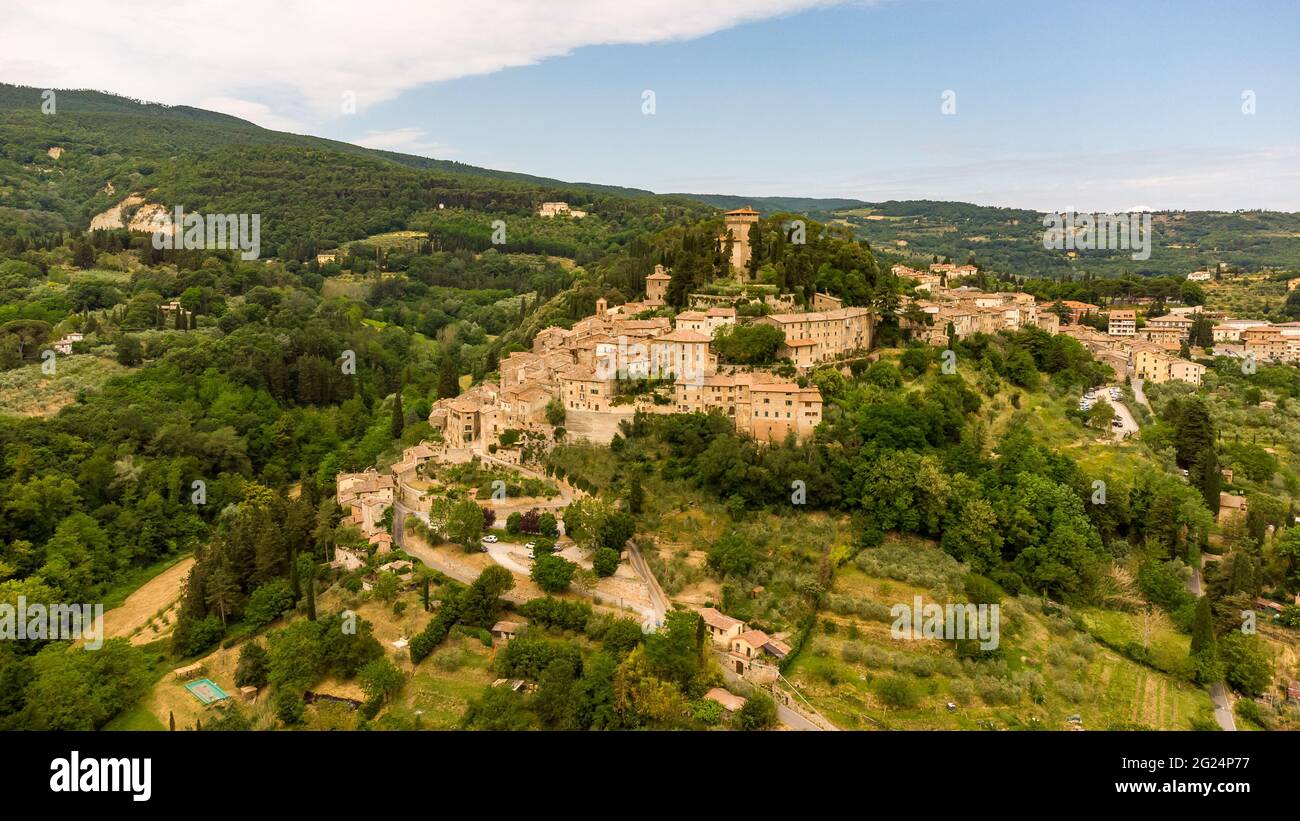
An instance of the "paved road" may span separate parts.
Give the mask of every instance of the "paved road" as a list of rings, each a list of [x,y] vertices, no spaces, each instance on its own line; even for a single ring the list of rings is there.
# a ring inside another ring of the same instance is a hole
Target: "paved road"
[[[1122,427],[1112,427],[1111,429],[1116,441],[1121,441],[1128,436],[1135,435],[1139,432],[1140,428],[1135,418],[1126,406],[1121,402],[1111,402],[1115,415],[1121,419],[1122,423]]]
[[[1221,728],[1226,731],[1236,731],[1235,721],[1231,702],[1222,683],[1217,681],[1209,688],[1214,707],[1215,718]]]
[[[1132,389],[1135,399],[1149,411],[1152,411],[1151,406],[1144,392],[1143,388],[1144,382],[1140,379],[1132,379],[1130,385]]]
[[[527,551],[522,544],[505,543],[499,541],[495,543],[484,543],[489,555],[495,562],[512,571],[526,577],[531,575],[531,566],[523,564],[511,554],[516,554],[521,557],[526,557]]]
[[[1232,702],[1222,683],[1216,682],[1210,688],[1210,693],[1214,708],[1215,720],[1224,731],[1236,731]],[[1193,573],[1188,582],[1188,590],[1198,597],[1204,596],[1204,592],[1200,568],[1193,568]]]

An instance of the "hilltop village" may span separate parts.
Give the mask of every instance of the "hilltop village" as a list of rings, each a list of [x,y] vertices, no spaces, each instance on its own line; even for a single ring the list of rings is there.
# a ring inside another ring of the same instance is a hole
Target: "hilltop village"
[[[844,306],[841,299],[818,291],[802,306],[794,294],[730,295],[711,293],[690,293],[688,307],[671,317],[666,310],[671,271],[659,264],[644,280],[644,298],[615,306],[597,299],[596,312],[566,327],[546,326],[534,336],[531,350],[511,352],[499,361],[499,379],[484,381],[434,404],[429,420],[449,450],[485,454],[506,431],[527,432],[550,441],[559,435],[605,445],[638,412],[662,414],[720,411],[741,432],[765,442],[808,438],[822,419],[823,396],[805,376],[816,367],[847,365],[869,356],[880,317],[867,307]],[[935,262],[925,272],[897,263],[891,272],[910,286],[898,310],[900,328],[913,338],[941,348],[971,336],[1032,327],[1074,338],[1121,378],[1200,385],[1205,366],[1190,359],[1186,346],[1209,348],[1197,335],[1207,336],[1215,353],[1263,361],[1300,361],[1300,322],[1276,325],[1260,320],[1240,320],[1204,313],[1200,306],[1173,307],[1167,314],[1140,318],[1136,309],[1111,309],[1077,301],[1042,302],[1026,292],[988,292],[966,285],[949,285],[979,275],[977,266]],[[783,336],[772,367],[737,366],[720,363],[714,335],[739,323],[765,324],[780,330]],[[718,238],[738,285],[750,282],[749,228],[760,219],[758,211],[744,207],[724,214],[726,229]],[[1210,324],[1203,334],[1192,333],[1198,321]],[[1193,272],[1187,279],[1202,282],[1206,272]],[[547,214],[565,213],[552,206]]]
[[[462,540],[469,554],[509,570],[520,585],[536,579],[541,549],[588,574],[568,591],[608,610],[632,613],[647,632],[663,631],[675,605],[632,539],[614,547],[615,562],[594,575],[596,551],[570,531],[570,505],[580,523],[587,490],[546,468],[548,451],[569,440],[608,446],[640,413],[663,415],[717,412],[741,433],[765,444],[809,440],[822,420],[823,400],[813,372],[831,368],[848,376],[877,359],[881,316],[872,307],[846,306],[838,296],[816,290],[802,297],[755,283],[748,229],[760,215],[748,207],[725,214],[726,231],[716,239],[731,273],[724,286],[687,294],[681,310],[669,303],[673,271],[659,263],[643,280],[643,295],[617,305],[599,296],[593,314],[536,330],[529,350],[512,350],[499,360],[495,374],[433,404],[427,420],[438,436],[403,449],[400,460],[385,468],[337,475],[336,500],[362,541],[336,550],[333,565],[346,572],[364,569],[371,553],[394,575],[413,571],[398,549],[467,584],[474,580],[452,551],[436,549],[402,531],[440,532],[447,521],[444,477],[464,466],[476,475],[507,476],[507,483],[550,483],[550,493],[488,499],[481,479],[462,504],[481,506],[485,524]],[[1139,300],[1108,309],[1076,301],[1044,301],[1022,291],[986,291],[966,283],[985,282],[976,266],[934,262],[924,272],[899,263],[890,270],[902,283],[896,316],[903,338],[946,350],[971,337],[1032,328],[1075,339],[1122,382],[1181,382],[1200,387],[1207,366],[1192,360],[1213,354],[1265,361],[1294,361],[1300,344],[1300,325],[1233,319],[1191,304],[1165,310]],[[728,616],[709,599],[680,601],[700,615],[724,670],[777,698],[785,725],[813,728],[831,725],[816,709],[793,701],[777,683],[782,662],[791,652],[792,631]],[[771,327],[774,355],[762,366],[731,362],[725,344],[738,328]],[[551,530],[524,529],[547,546],[498,541],[492,520],[544,513],[552,518]],[[541,592],[525,588],[510,599],[517,612],[491,629],[492,637],[509,642],[525,627],[526,604]],[[1244,514],[1245,496],[1220,493],[1220,521]],[[745,699],[716,687],[704,697],[734,713]]]

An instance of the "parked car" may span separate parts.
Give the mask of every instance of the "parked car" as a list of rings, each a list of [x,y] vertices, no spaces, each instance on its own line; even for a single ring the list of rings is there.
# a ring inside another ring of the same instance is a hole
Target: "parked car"
[[[492,534],[490,534],[483,537],[482,540],[485,543],[490,544],[497,543],[499,540],[497,536]]]

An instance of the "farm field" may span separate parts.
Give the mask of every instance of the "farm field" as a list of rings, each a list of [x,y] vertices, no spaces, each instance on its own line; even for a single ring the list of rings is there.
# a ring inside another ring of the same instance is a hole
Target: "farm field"
[[[57,379],[49,377],[41,369],[41,363],[35,363],[11,370],[0,372],[0,415],[35,417],[48,417],[56,414],[64,407],[74,403],[80,395],[96,391],[111,378],[130,372],[127,368],[110,359],[92,355],[59,356],[56,360]]]
[[[1207,693],[1191,683],[1131,661],[1097,641],[1075,624],[1069,611],[1027,596],[1002,601],[1001,657],[987,661],[959,660],[951,643],[930,639],[896,639],[891,636],[889,608],[919,596],[927,603],[941,603],[957,590],[967,572],[936,549],[910,540],[895,540],[865,553],[837,572],[829,607],[818,613],[817,625],[803,651],[785,675],[825,715],[846,729],[1154,729],[1192,729],[1192,721],[1208,719],[1212,707]],[[1187,638],[1161,635],[1162,649],[1185,662]],[[1127,625],[1108,611],[1082,614],[1121,632]],[[899,578],[878,574],[877,566]]]

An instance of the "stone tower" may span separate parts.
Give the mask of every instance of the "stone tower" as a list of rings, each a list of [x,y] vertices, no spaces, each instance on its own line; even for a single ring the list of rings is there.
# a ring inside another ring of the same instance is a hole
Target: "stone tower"
[[[662,265],[656,265],[653,273],[647,276],[645,285],[648,305],[657,307],[666,304],[666,294],[671,277],[666,271]]]
[[[749,239],[750,228],[759,221],[759,213],[750,206],[726,212],[724,217],[725,233],[720,237],[724,250],[728,232],[732,241],[730,265],[739,280],[748,277],[747,267],[752,256],[752,250]]]

